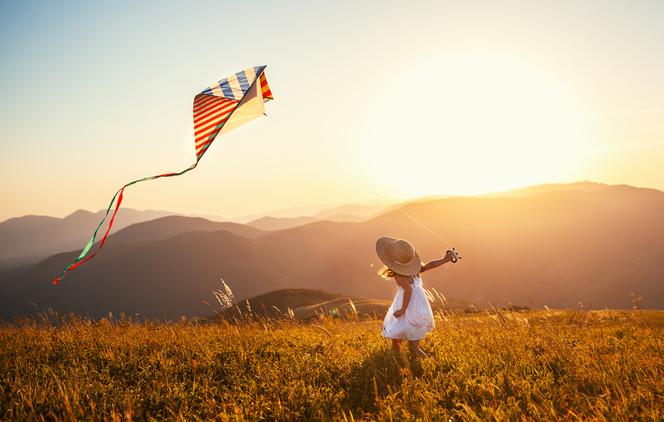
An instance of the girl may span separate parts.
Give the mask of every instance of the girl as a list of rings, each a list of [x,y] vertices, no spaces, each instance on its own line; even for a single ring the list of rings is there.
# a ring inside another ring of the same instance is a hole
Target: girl
[[[394,278],[397,284],[397,292],[391,305],[384,319],[381,335],[392,340],[392,349],[396,352],[400,352],[400,343],[403,339],[408,341],[411,354],[417,357],[426,357],[419,344],[421,339],[434,328],[434,322],[432,310],[423,288],[420,273],[440,266],[448,262],[456,263],[459,258],[455,250],[448,250],[444,258],[439,259],[423,264],[414,248],[408,241],[389,237],[380,237],[376,243],[376,252],[386,267],[379,274],[385,278]]]

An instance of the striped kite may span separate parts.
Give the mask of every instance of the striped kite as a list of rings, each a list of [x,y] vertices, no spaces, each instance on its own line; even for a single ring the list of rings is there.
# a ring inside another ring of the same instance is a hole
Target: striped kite
[[[104,245],[110,231],[123,198],[124,189],[131,185],[145,181],[165,177],[178,176],[193,170],[219,134],[225,133],[251,120],[264,114],[264,103],[274,98],[267,82],[264,72],[265,66],[257,66],[236,73],[209,86],[194,97],[193,108],[193,114],[196,161],[189,167],[182,171],[174,173],[168,173],[147,177],[132,181],[124,185],[116,192],[107,208],[106,213],[76,260],[65,267],[61,274],[53,280],[53,284],[57,284],[64,278],[66,273],[81,265],[94,257]],[[88,255],[95,242],[98,231],[106,220],[115,202],[115,208],[110,219],[108,227],[99,244],[97,251]]]

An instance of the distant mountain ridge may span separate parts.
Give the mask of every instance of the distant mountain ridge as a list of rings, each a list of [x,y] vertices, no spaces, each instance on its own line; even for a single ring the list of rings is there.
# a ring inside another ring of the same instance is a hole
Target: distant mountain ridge
[[[11,218],[0,223],[0,270],[17,265],[29,264],[52,254],[84,246],[101,220],[106,210],[102,210],[95,213],[84,210],[78,210],[63,218],[33,215]],[[214,223],[237,224],[231,231],[244,233],[251,237],[258,235],[258,231],[250,235],[250,229],[239,229],[240,225],[250,226],[261,231],[283,230],[323,219],[346,221],[359,221],[368,218],[372,211],[380,209],[381,205],[372,203],[325,208],[321,212],[319,207],[305,207],[276,211],[274,216],[259,216],[244,224],[237,223],[238,219],[222,220],[218,217],[186,217],[177,212],[145,210],[141,211],[128,208],[120,208],[111,233],[116,233],[129,226],[139,223],[170,216],[190,218],[190,222],[175,219],[170,221],[174,227],[161,224],[159,229],[165,229],[164,234],[159,234],[144,225],[143,230],[152,230],[151,239],[163,238],[179,232],[200,230],[205,231],[221,230],[224,226],[214,226]],[[316,216],[307,216],[289,217],[283,216],[298,210],[310,210]],[[104,233],[108,225],[108,220],[99,230],[100,237]],[[117,238],[127,240],[126,234]],[[134,233],[138,238],[143,235]]]
[[[246,225],[262,230],[266,231],[281,230],[299,226],[313,222],[318,220],[312,217],[274,217],[266,216],[246,223]]]
[[[229,222],[220,222],[212,221],[199,217],[193,217],[177,216],[167,216],[144,222],[133,224],[118,231],[109,237],[109,241],[118,242],[141,242],[165,239],[189,232],[203,232],[226,231],[245,237],[252,239],[265,234],[265,232],[252,226]]]
[[[580,191],[589,192],[601,190],[617,186],[588,181],[581,181],[583,182],[567,183],[552,183],[536,185],[532,186],[482,195],[482,197],[521,197],[544,193],[560,191]]]
[[[103,217],[105,210],[94,213],[83,210],[78,210],[63,218],[30,215],[8,219],[0,223],[0,259],[35,257],[44,256],[78,247],[83,247]],[[141,211],[128,208],[120,208],[112,232],[116,231],[133,224],[175,214],[170,212],[149,210]],[[100,230],[102,234],[108,225],[104,225]]]
[[[366,220],[375,216],[394,204],[394,202],[382,201],[377,203],[355,204],[349,204],[320,211],[313,215],[313,218],[320,220],[339,221],[357,222]]]
[[[219,277],[225,279],[240,300],[283,288],[317,289],[345,296],[389,300],[394,292],[394,283],[377,277],[381,264],[374,253],[374,241],[381,235],[409,238],[425,261],[440,256],[453,244],[462,252],[463,262],[424,274],[425,285],[451,297],[457,297],[482,305],[490,303],[558,307],[596,307],[631,308],[631,292],[643,297],[642,307],[664,308],[664,218],[664,191],[623,186],[609,186],[595,190],[555,189],[521,197],[459,197],[410,202],[362,223],[319,221],[283,230],[241,233],[239,226],[210,226],[210,222],[192,222],[192,228],[201,223],[205,230],[187,231],[188,218],[181,219],[177,230],[167,229],[168,218],[161,221],[169,237],[145,237],[151,224],[143,223],[127,229],[125,241],[109,241],[102,254],[70,274],[61,286],[54,288],[48,283],[77,252],[60,253],[28,268],[1,273],[0,313],[5,317],[32,312],[35,306],[82,312],[95,316],[123,312],[159,317],[163,311],[172,316],[210,314],[203,301],[213,302],[212,290],[219,288]],[[430,233],[429,229],[449,242],[450,246]],[[401,210],[416,219],[407,218]]]

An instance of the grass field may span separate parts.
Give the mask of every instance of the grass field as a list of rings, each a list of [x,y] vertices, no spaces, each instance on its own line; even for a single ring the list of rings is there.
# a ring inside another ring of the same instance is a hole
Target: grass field
[[[98,322],[72,319],[60,324],[38,321],[0,327],[0,417],[4,420],[42,419],[216,419],[341,419],[427,420],[508,419],[664,419],[664,313],[632,311],[561,312],[551,311],[522,313],[499,311],[492,313],[437,317],[437,328],[422,344],[430,356],[418,362],[389,353],[387,342],[379,336],[380,320],[322,318],[308,323],[286,320],[207,323],[145,323],[103,320]]]

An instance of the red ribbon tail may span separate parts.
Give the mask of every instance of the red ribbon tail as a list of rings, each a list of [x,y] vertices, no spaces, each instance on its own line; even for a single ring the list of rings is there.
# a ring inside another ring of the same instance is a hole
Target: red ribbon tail
[[[70,271],[74,269],[96,256],[96,253],[93,254],[80,261],[75,262],[74,264],[67,268],[67,271]],[[57,276],[53,281],[53,285],[57,285],[63,278],[62,276]]]
[[[100,243],[99,250],[103,247],[106,240],[109,234],[117,213],[120,207],[120,205],[123,199],[123,193],[125,188],[123,187],[120,191],[120,192],[116,205],[115,209],[109,222],[108,228],[107,229]]]

